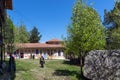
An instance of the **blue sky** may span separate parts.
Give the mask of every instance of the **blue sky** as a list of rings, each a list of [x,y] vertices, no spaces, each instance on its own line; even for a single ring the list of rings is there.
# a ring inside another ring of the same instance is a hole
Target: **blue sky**
[[[29,31],[35,26],[37,27],[39,32],[42,34],[42,38],[41,38],[40,42],[44,42],[54,38],[57,38],[62,40],[62,36],[66,36],[67,28],[67,26],[70,22],[70,18],[72,15],[72,9],[76,0],[13,0],[13,9],[12,11],[8,10],[7,13],[10,17],[16,26],[19,26],[21,24],[25,24],[26,26],[28,31]],[[114,4],[114,0],[88,0],[88,4],[93,3],[93,8],[95,8],[101,17],[101,19],[103,19],[104,13],[104,9],[108,9],[106,10],[110,11],[108,10],[113,9]]]

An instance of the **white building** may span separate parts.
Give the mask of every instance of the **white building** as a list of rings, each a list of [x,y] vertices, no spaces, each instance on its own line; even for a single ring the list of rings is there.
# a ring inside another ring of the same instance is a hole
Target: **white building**
[[[41,55],[46,59],[65,59],[64,55],[64,51],[65,47],[62,45],[62,41],[57,39],[53,39],[51,40],[50,40],[45,43],[25,43],[19,44],[19,48],[20,49],[16,50],[15,55],[17,57],[27,59],[33,58],[33,57],[37,59],[38,57],[39,59]]]

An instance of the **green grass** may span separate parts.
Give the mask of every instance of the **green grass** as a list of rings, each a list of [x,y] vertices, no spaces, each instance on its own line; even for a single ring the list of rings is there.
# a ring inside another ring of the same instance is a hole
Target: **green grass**
[[[39,60],[23,60],[19,59],[21,60],[16,60],[16,72],[14,78],[14,80],[80,80],[79,74],[80,70],[79,72],[80,69],[79,66],[77,66],[66,64],[67,61],[61,60],[46,60],[45,63],[45,67],[43,68],[41,68],[39,64]]]

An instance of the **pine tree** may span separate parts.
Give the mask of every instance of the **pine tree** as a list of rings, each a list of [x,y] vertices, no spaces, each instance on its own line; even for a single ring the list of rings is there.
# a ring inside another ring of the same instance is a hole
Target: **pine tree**
[[[120,1],[118,0],[115,2],[115,5],[113,9],[114,10],[112,10],[108,12],[107,11],[107,10],[104,11],[105,17],[104,15],[104,20],[103,24],[106,26],[107,30],[106,33],[107,31],[107,48],[110,49],[120,49]]]
[[[35,26],[30,32],[30,40],[29,38],[31,44],[32,43],[38,43],[40,40],[42,36],[40,33],[39,31],[38,33],[38,30]]]

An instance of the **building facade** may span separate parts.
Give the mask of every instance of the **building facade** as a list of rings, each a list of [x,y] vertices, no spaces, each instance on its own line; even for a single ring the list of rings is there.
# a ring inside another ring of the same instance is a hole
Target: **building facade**
[[[40,58],[42,56],[46,59],[65,59],[64,52],[65,47],[62,45],[62,41],[57,39],[53,39],[48,41],[47,41],[44,43],[27,43],[19,44],[19,47],[14,54],[15,58],[32,59],[31,58],[39,59],[37,58]]]

